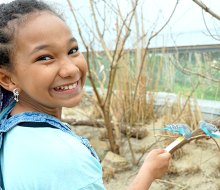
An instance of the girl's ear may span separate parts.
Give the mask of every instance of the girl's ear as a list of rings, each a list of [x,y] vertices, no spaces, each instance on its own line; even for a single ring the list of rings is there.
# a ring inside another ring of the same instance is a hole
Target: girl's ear
[[[15,89],[16,87],[15,83],[11,80],[11,77],[10,72],[5,69],[1,68],[0,69],[0,86],[1,86],[5,89],[9,91],[13,91],[14,87]]]

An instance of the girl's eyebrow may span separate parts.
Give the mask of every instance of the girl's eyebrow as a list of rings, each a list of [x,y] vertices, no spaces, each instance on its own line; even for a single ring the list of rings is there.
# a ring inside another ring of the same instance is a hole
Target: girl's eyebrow
[[[31,50],[30,56],[31,55],[40,50],[45,49],[49,47],[50,47],[50,45],[42,44],[44,45],[40,45],[34,48],[32,52]],[[77,42],[77,40],[73,37],[71,38],[70,39],[68,42],[69,43]]]
[[[49,47],[49,45],[40,45],[36,47],[32,50],[34,51],[31,51],[30,55],[31,55],[38,51]]]
[[[68,41],[73,42],[77,42],[77,40],[73,37]]]

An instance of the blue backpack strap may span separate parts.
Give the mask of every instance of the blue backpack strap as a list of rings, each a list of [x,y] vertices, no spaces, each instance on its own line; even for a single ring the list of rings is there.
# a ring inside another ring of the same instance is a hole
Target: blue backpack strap
[[[47,114],[36,112],[26,112],[12,116],[6,120],[4,120],[4,122],[0,129],[0,149],[2,145],[3,138],[2,134],[7,132],[15,126],[19,124],[19,123],[28,122],[33,122],[40,123],[44,122],[57,128],[73,136],[77,139],[84,145],[88,148],[93,156],[100,161],[100,160],[97,154],[94,149],[86,138],[78,136],[71,130],[69,125],[65,123],[62,122],[56,118]]]

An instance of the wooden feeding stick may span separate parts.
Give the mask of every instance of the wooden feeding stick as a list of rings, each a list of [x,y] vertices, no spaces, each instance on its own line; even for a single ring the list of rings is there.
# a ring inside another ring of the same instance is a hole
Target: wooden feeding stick
[[[194,130],[192,133],[192,134],[191,138],[187,139],[182,136],[179,137],[165,148],[165,150],[171,153],[171,154],[175,152],[175,151],[191,141],[197,139],[206,137],[205,138],[209,137],[202,131],[202,130],[198,128],[199,129]]]

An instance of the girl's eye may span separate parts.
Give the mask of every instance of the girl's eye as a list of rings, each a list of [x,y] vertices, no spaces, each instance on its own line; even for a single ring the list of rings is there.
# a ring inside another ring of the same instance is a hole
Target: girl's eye
[[[79,49],[78,47],[75,47],[71,49],[68,53],[69,55],[73,54],[73,55],[77,53]]]
[[[47,61],[53,59],[49,56],[42,56],[38,58],[37,57],[36,61]]]

